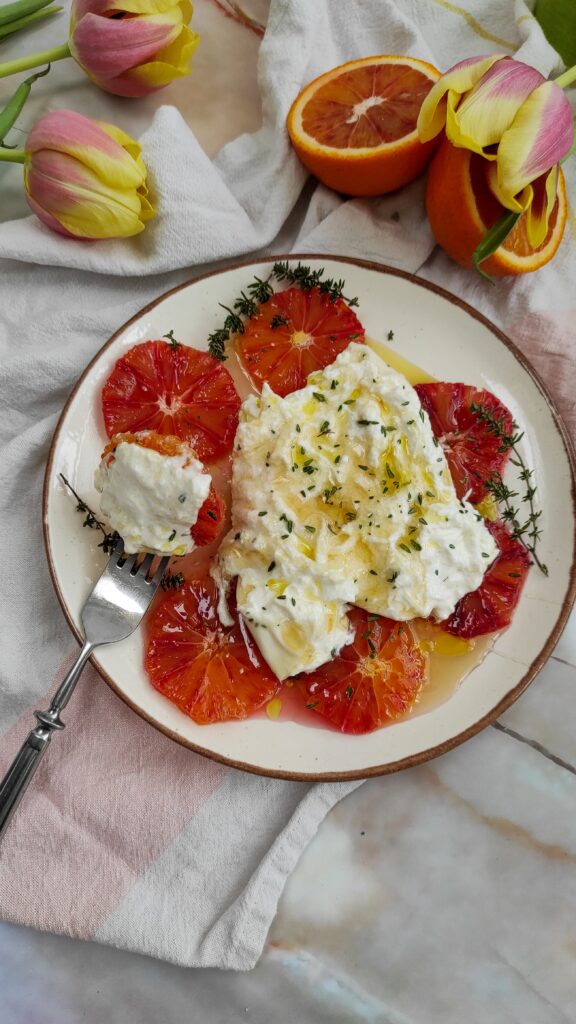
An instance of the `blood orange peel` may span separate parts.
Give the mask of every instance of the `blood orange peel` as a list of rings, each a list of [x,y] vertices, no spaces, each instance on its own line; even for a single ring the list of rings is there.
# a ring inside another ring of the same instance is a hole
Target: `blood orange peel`
[[[288,115],[287,126],[291,141],[302,163],[328,187],[351,196],[371,196],[393,191],[414,179],[425,167],[438,143],[437,138],[423,144],[417,135],[416,124],[422,102],[441,74],[433,65],[415,58],[397,55],[382,55],[352,61],[331,70],[311,82],[294,101]]]
[[[473,254],[488,232],[505,211],[487,184],[490,162],[464,148],[456,148],[445,138],[433,158],[428,171],[426,198],[426,206],[429,222],[437,242],[451,258],[464,267],[471,268],[473,264]],[[533,249],[528,240],[525,216],[520,218],[511,232],[493,254],[481,264],[482,271],[491,276],[517,275],[535,271],[550,261],[557,251],[563,236],[567,215],[567,206],[564,176],[560,167],[558,175],[556,202],[550,215],[547,234],[541,246]]]

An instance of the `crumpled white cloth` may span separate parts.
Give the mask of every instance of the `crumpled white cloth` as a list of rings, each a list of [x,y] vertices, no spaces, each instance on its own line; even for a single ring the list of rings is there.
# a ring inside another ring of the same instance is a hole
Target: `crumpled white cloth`
[[[160,107],[142,140],[159,215],[136,240],[83,244],[55,236],[32,217],[0,224],[0,376],[3,400],[0,498],[4,544],[0,595],[3,623],[0,701],[3,766],[8,764],[30,724],[30,709],[40,703],[73,645],[51,587],[42,550],[40,512],[42,476],[50,437],[67,394],[83,368],[114,329],[157,294],[207,268],[250,253],[291,251],[341,254],[380,261],[423,275],[462,296],[505,328],[536,363],[569,417],[573,416],[576,252],[574,215],[555,261],[536,275],[491,286],[437,252],[424,215],[422,179],[390,197],[347,201],[309,180],[289,144],[284,125],[291,99],[316,75],[344,61],[377,53],[407,53],[427,59],[444,69],[466,56],[494,51],[515,54],[547,74],[560,72],[561,64],[522,0],[462,0],[462,5],[427,0],[272,0],[267,31],[260,49],[259,80],[263,104],[263,129],[230,142],[211,162],[175,108]],[[256,778],[223,769],[173,745],[126,709],[89,670],[68,712],[68,729],[56,739],[3,844],[3,871],[0,877],[0,914],[8,920],[105,942],[193,966],[251,967],[260,953],[285,880],[327,810],[356,785],[309,785]],[[119,740],[102,755],[103,733]],[[568,189],[575,195],[574,169],[567,163]]]

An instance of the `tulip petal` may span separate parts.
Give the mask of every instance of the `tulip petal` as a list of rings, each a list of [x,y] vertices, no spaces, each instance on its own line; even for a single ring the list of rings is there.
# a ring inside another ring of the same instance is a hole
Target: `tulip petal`
[[[546,79],[537,70],[521,62],[506,58],[491,67],[461,101],[447,120],[446,134],[453,144],[489,157],[493,155],[485,153],[485,148],[499,142],[503,134],[511,125],[520,107],[530,95]]]
[[[75,60],[96,80],[112,78],[130,69],[153,59],[158,52],[177,38],[183,26],[183,13],[180,5],[162,13],[128,18],[119,20],[97,16],[90,13],[86,14],[72,31],[69,41],[70,51]]]
[[[83,238],[101,238],[130,237],[144,230],[144,223],[140,216],[143,198],[134,189],[122,191],[105,187],[95,174],[68,155],[51,151],[46,151],[31,156],[26,170],[25,181],[27,194],[51,217],[55,219],[72,235]]]
[[[199,35],[184,27],[179,38],[157,54],[155,60],[132,69],[108,83],[100,82],[101,87],[114,92],[114,94],[129,97],[139,97],[150,93],[169,84],[176,79],[187,76],[191,71],[190,61],[200,39]]]
[[[558,166],[556,165],[548,173],[542,175],[527,187],[532,194],[529,200],[526,214],[527,220],[526,225],[528,240],[531,246],[536,249],[544,242],[548,232],[549,220],[556,201],[557,192]]]
[[[526,232],[529,243],[534,250],[542,245],[546,238],[549,226],[549,218],[555,204],[557,195],[558,165],[554,166],[551,170],[524,187],[517,195],[510,197],[501,190],[498,178],[498,170],[497,165],[493,164],[489,168],[487,178],[490,189],[501,204],[514,212],[526,214]]]
[[[571,148],[574,137],[573,117],[569,101],[560,88],[551,81],[546,81],[535,89],[520,108],[510,127],[503,135],[498,148],[497,160],[499,189],[502,195],[510,199],[542,174],[550,170]]]
[[[418,118],[417,129],[421,141],[427,141],[435,137],[443,128],[446,122],[447,110],[447,94],[452,93],[453,104],[455,108],[457,99],[465,92],[471,89],[495,63],[504,59],[506,54],[468,58],[456,64],[443,75],[434,85],[423,101]]]
[[[31,154],[44,150],[56,150],[73,158],[97,174],[101,181],[114,187],[137,188],[145,181],[146,169],[142,161],[138,162],[111,133],[104,130],[101,122],[97,122],[72,111],[61,110],[46,114],[40,118],[28,135],[26,145],[26,152]]]

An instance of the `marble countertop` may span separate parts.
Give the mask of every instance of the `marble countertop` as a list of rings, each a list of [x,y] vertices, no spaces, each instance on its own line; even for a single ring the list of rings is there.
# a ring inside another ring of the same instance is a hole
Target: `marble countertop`
[[[331,811],[288,882],[261,961],[250,974],[185,969],[107,948],[0,924],[0,1024],[182,1024],[190,1020],[219,1024],[246,1020],[258,1024],[316,1022],[392,1024],[571,1024],[576,1018],[576,816],[576,731],[571,711],[576,678],[576,617],[574,613],[551,659],[522,698],[496,723],[464,746],[420,768],[367,782]],[[196,0],[195,26],[204,38],[195,60],[196,93],[181,81],[160,95],[129,106],[82,83],[72,65],[58,68],[49,105],[69,105],[128,127],[137,136],[161,102],[176,103],[210,154],[239,132],[255,130],[261,118],[255,68],[259,36],[222,13],[225,0]],[[3,219],[25,213],[16,167],[5,178],[0,214]],[[52,45],[47,31],[40,43],[37,29],[26,37],[27,50]],[[267,0],[247,0],[246,7],[259,19],[265,18]],[[26,106],[23,128],[34,122],[41,98]],[[9,84],[1,82],[0,100],[9,93]],[[55,44],[63,31],[51,26]]]

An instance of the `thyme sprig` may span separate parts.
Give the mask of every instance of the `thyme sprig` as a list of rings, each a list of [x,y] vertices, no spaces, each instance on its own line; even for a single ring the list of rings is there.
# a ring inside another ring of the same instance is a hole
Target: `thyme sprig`
[[[519,540],[530,553],[544,575],[548,576],[548,567],[539,559],[536,549],[542,532],[539,523],[542,514],[541,510],[537,510],[535,502],[537,487],[534,481],[534,471],[528,468],[519,449],[519,444],[524,435],[519,429],[518,424],[513,422],[512,434],[508,431],[503,418],[495,416],[493,412],[483,404],[472,403],[470,407],[472,412],[486,427],[487,431],[500,440],[499,453],[510,452],[510,462],[519,470],[519,477],[524,486],[524,493],[521,498],[521,503],[527,505],[528,513],[523,519],[521,507],[514,504],[514,499],[520,498],[520,493],[507,486],[499,472],[494,473],[484,482],[488,491],[502,508],[502,519],[510,525],[513,537]]]
[[[72,494],[76,500],[76,510],[84,514],[85,518],[82,526],[91,529],[96,529],[101,531],[103,535],[103,539],[98,546],[101,547],[106,554],[110,554],[114,548],[119,535],[116,531],[107,531],[103,522],[99,520],[95,514],[87,504],[78,494],[64,475],[60,472],[59,476],[67,488]]]
[[[312,271],[309,266],[304,266],[299,262],[295,268],[291,267],[288,261],[274,263],[272,274],[278,282],[287,281],[291,284],[296,285],[304,291],[308,291],[317,286],[321,294],[328,295],[331,302],[335,302],[339,299],[343,299],[350,307],[357,307],[359,302],[357,297],[349,298],[343,294],[345,283],[343,279],[337,281],[330,278],[324,279],[324,268]]]
[[[318,288],[321,294],[326,295],[332,303],[342,298],[350,307],[359,306],[358,297],[348,298],[342,293],[346,282],[324,277],[324,267],[314,271],[308,266],[303,266],[299,261],[296,267],[291,267],[289,261],[275,263],[268,277],[264,280],[256,276],[232,303],[232,307],[219,303],[227,314],[222,327],[215,329],[208,337],[208,350],[213,357],[221,361],[226,361],[225,346],[233,334],[244,334],[246,320],[252,319],[262,305],[266,304],[274,293],[273,280],[280,283],[287,282],[298,287],[304,291],[309,291],[313,288]],[[288,322],[282,314],[277,314],[272,319],[270,326],[274,329]]]
[[[98,546],[107,554],[112,553],[119,537],[118,531],[107,531],[103,522],[99,520],[92,510],[76,491],[64,475],[60,472],[59,477],[77,501],[76,510],[86,515],[82,527],[100,530],[103,535],[103,539]],[[172,573],[169,568],[162,577],[161,584],[163,590],[178,589],[184,584],[185,579],[182,573]]]

